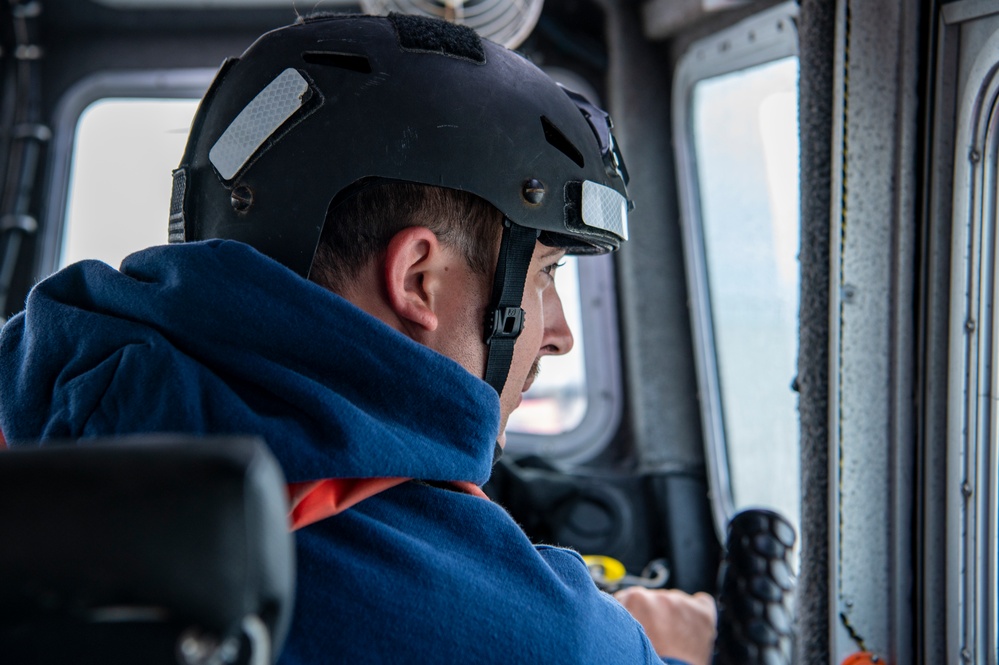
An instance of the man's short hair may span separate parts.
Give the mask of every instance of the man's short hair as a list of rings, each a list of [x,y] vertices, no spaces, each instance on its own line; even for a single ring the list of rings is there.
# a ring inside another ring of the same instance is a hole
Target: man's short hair
[[[495,267],[502,227],[502,213],[483,199],[467,192],[439,187],[409,183],[382,183],[366,187],[329,210],[308,279],[341,294],[365,264],[385,250],[392,237],[405,228],[419,226],[431,229],[442,243],[460,251],[473,271],[489,277]]]

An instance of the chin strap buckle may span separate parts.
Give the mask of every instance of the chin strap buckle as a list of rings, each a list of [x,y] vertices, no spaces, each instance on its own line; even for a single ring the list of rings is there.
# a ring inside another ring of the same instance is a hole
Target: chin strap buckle
[[[501,395],[508,376],[514,353],[515,344],[523,328],[525,313],[521,306],[528,271],[539,234],[538,230],[517,225],[505,218],[491,299],[486,311],[484,326],[484,341],[488,349],[484,379]]]
[[[524,310],[519,307],[499,307],[491,312],[487,326],[489,334],[485,341],[488,345],[495,339],[516,339],[521,333],[523,326]]]

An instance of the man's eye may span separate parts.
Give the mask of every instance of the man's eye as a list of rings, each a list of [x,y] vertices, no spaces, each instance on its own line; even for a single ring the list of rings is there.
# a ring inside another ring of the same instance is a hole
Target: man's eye
[[[554,275],[556,269],[564,265],[566,262],[559,262],[550,265],[544,268],[544,272],[550,275]]]

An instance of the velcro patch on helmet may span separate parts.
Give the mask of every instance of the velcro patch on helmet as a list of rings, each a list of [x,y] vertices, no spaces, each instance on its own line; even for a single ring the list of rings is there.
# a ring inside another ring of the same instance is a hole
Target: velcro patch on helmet
[[[426,17],[392,13],[388,17],[393,23],[399,38],[400,45],[404,50],[439,54],[480,63],[485,63],[485,54],[480,35],[467,26],[449,23],[442,20]]]

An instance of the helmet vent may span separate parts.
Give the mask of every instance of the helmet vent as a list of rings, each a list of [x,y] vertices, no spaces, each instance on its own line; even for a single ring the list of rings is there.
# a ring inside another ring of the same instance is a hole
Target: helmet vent
[[[371,68],[370,63],[367,57],[361,55],[331,52],[308,51],[302,53],[303,60],[307,63],[316,65],[333,67],[366,74],[371,73]]]
[[[545,137],[549,144],[557,149],[568,157],[582,169],[584,166],[584,158],[582,154],[570,140],[545,116],[541,116],[541,121]]]

